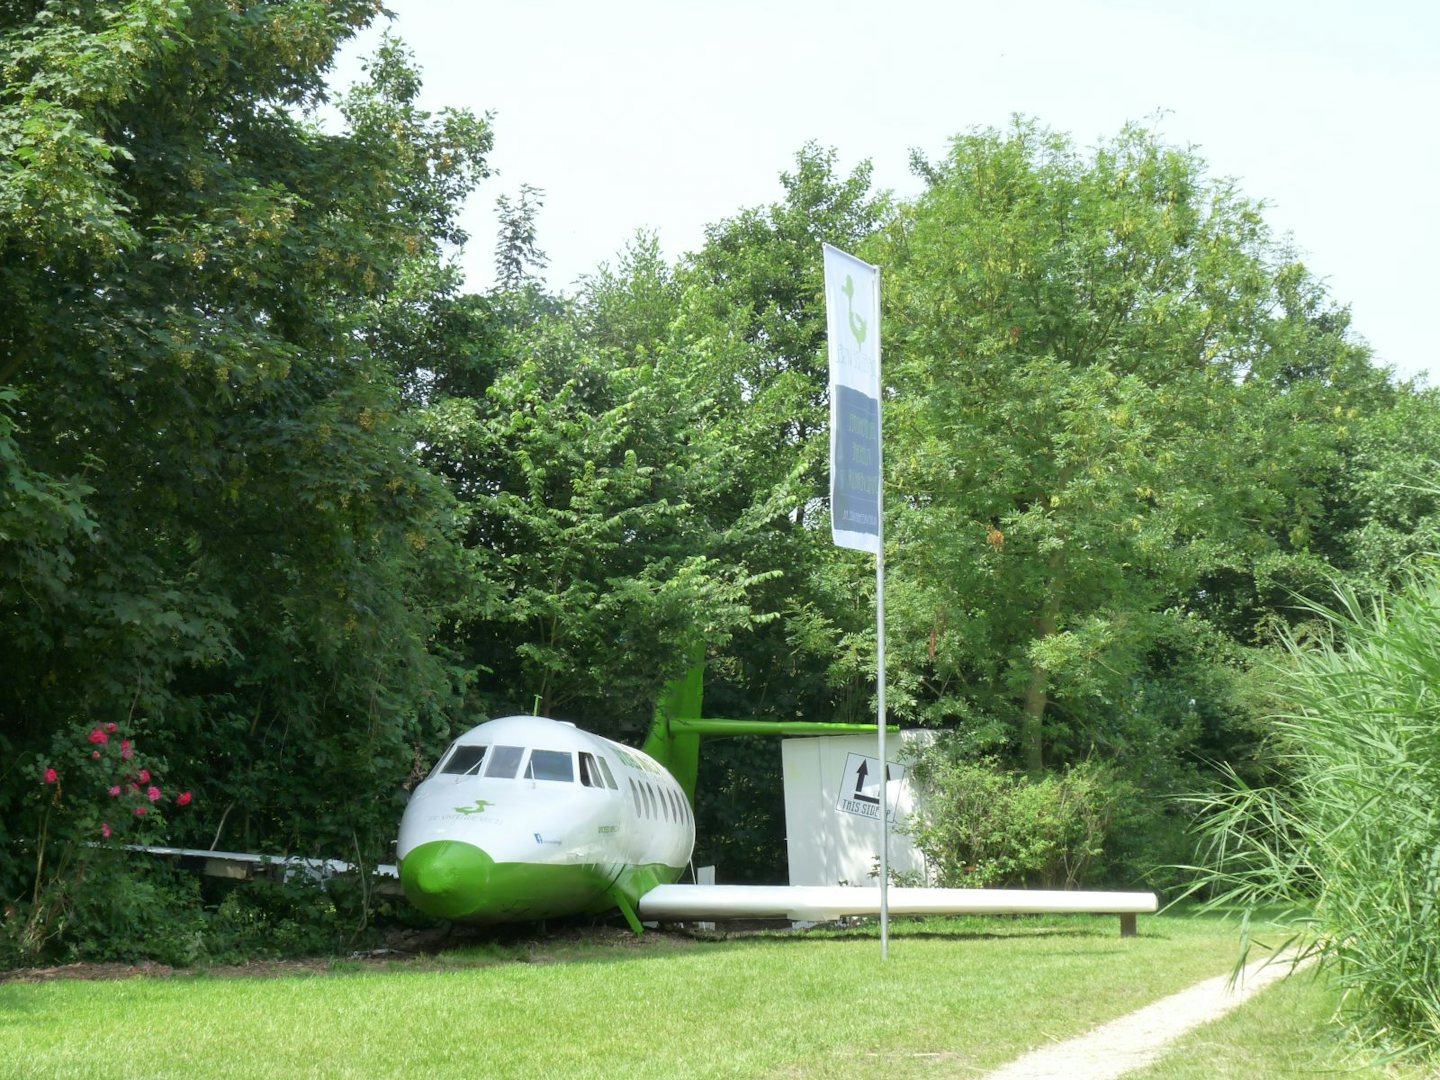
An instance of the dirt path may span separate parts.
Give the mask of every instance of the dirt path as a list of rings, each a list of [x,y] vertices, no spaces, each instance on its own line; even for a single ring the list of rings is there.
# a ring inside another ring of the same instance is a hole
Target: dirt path
[[[1227,975],[1209,979],[1096,1028],[1087,1034],[1037,1049],[984,1076],[981,1080],[1113,1080],[1158,1060],[1173,1041],[1193,1029],[1221,1017],[1292,970],[1288,957],[1250,964],[1232,988]]]

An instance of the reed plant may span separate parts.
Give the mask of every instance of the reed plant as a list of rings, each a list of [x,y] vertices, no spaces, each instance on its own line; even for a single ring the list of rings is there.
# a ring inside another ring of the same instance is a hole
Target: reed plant
[[[1317,956],[1341,990],[1339,1016],[1362,1041],[1385,1052],[1440,1062],[1440,766],[1440,571],[1433,567],[1413,574],[1397,593],[1382,599],[1362,599],[1353,589],[1338,588],[1333,605],[1310,605],[1316,622],[1286,641],[1289,662],[1280,675],[1288,706],[1275,720],[1275,745],[1281,781],[1268,788],[1248,786],[1232,771],[1223,793],[1198,797],[1204,857],[1192,891],[1205,890],[1209,907],[1280,908],[1291,938],[1280,943]]]

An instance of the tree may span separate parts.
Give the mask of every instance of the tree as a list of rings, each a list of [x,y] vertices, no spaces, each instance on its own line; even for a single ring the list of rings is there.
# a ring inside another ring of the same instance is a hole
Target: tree
[[[1256,560],[1275,549],[1275,534],[1315,496],[1302,465],[1326,453],[1309,400],[1328,397],[1325,380],[1346,367],[1368,368],[1367,356],[1329,317],[1323,295],[1285,249],[1270,239],[1258,210],[1228,184],[1207,179],[1201,159],[1133,127],[1084,157],[1064,138],[1021,120],[1009,132],[981,131],[957,138],[944,162],[916,164],[930,185],[872,252],[886,268],[890,465],[895,697],[902,714],[967,728],[977,748],[1011,745],[1028,772],[1087,755],[1128,712],[1141,674],[1152,679],[1166,651],[1194,652],[1206,632],[1185,614],[1212,569]],[[1284,372],[1286,404],[1308,401],[1303,410],[1276,406],[1276,381]]]
[[[888,198],[871,192],[871,165],[865,161],[844,178],[836,174],[836,153],[810,142],[797,153],[795,171],[781,174],[785,200],[766,207],[750,208],[707,229],[705,245],[687,261],[685,279],[699,287],[691,298],[697,323],[707,314],[733,339],[733,346],[704,358],[724,402],[745,426],[736,439],[752,446],[752,470],[768,465],[767,471],[752,478],[774,488],[794,465],[796,453],[803,455],[806,470],[804,489],[791,495],[798,503],[790,511],[803,524],[811,500],[825,490],[824,439],[813,438],[828,431],[828,399],[821,243],[852,249],[877,230],[889,210]]]
[[[674,332],[690,366],[716,408],[731,463],[732,482],[723,494],[728,514],[752,524],[743,535],[750,546],[740,554],[750,566],[777,572],[759,601],[780,617],[735,644],[709,683],[710,698],[721,715],[750,713],[800,718],[854,719],[868,715],[869,657],[865,636],[873,606],[866,574],[830,546],[823,513],[828,483],[828,393],[821,246],[825,242],[854,251],[879,229],[892,210],[888,195],[872,191],[870,163],[863,162],[846,175],[837,170],[837,152],[809,143],[795,155],[795,168],[780,175],[784,198],[772,205],[748,208],[708,228],[703,249],[684,260],[679,272],[686,289]],[[725,744],[716,754],[743,753]]]
[[[678,299],[675,283],[652,238],[641,237],[614,271],[603,267],[574,302],[563,302],[530,285],[518,292],[499,290],[486,301],[506,322],[493,347],[502,356],[482,394],[440,392],[426,405],[422,435],[427,463],[447,478],[467,515],[466,541],[497,590],[499,601],[460,623],[454,648],[488,676],[472,698],[478,710],[491,713],[533,710],[575,718],[612,735],[632,734],[648,724],[663,685],[683,672],[697,647],[718,647],[758,618],[749,601],[757,576],[714,537],[734,528],[714,494],[729,484],[728,456],[713,439],[714,412],[670,347],[667,319],[655,319]],[[472,354],[459,345],[438,363],[436,387],[463,389]]]
[[[470,590],[451,498],[421,466],[399,391],[402,371],[381,349],[434,300],[448,245],[464,239],[455,222],[456,200],[485,174],[489,126],[466,112],[425,113],[416,106],[420,80],[401,46],[387,40],[369,67],[369,81],[339,102],[344,130],[328,132],[313,117],[335,48],[380,10],[369,1],[258,6],[137,0],[129,3],[10,5],[0,24],[0,284],[9,299],[0,311],[0,460],[6,467],[0,521],[25,533],[0,569],[0,720],[21,761],[74,720],[133,720],[196,798],[192,838],[379,855],[388,839],[401,784],[443,720],[456,674],[430,645],[451,593]],[[357,804],[352,793],[366,788],[394,795]],[[6,814],[20,790],[7,785]],[[2,886],[15,896],[14,866]]]
[[[1417,568],[1440,557],[1440,495],[1433,482],[1440,456],[1440,390],[1397,389],[1385,408],[1364,413],[1352,408],[1342,413],[1350,439],[1345,468],[1332,489],[1335,508],[1326,523],[1334,534],[1337,565],[1364,595],[1377,598],[1407,585]]]
[[[548,263],[548,256],[538,248],[536,219],[543,204],[544,191],[528,184],[522,184],[517,202],[512,204],[507,196],[501,195],[496,201],[500,224],[495,254],[497,288],[512,292],[521,289],[540,270]]]

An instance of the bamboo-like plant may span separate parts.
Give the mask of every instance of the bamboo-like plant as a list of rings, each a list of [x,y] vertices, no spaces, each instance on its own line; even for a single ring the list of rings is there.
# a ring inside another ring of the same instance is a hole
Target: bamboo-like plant
[[[1200,809],[1203,864],[1190,893],[1208,888],[1207,907],[1281,907],[1302,954],[1315,955],[1343,990],[1341,1017],[1364,1043],[1395,1052],[1440,1060],[1440,744],[1440,567],[1414,572],[1400,592],[1382,600],[1363,600],[1352,588],[1338,587],[1334,606],[1309,605],[1323,629],[1311,640],[1287,639],[1291,662],[1282,675],[1290,708],[1274,722],[1285,784],[1269,788],[1248,787],[1231,771],[1225,792],[1193,799]]]

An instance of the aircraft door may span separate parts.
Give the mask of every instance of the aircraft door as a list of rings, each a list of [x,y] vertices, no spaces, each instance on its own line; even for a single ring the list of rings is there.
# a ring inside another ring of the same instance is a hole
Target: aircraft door
[[[606,890],[618,880],[625,867],[624,837],[629,831],[625,826],[626,806],[610,765],[602,754],[578,751],[579,778],[582,786],[603,792],[605,805],[611,809],[599,826],[600,833],[597,849],[596,870],[604,880]]]

